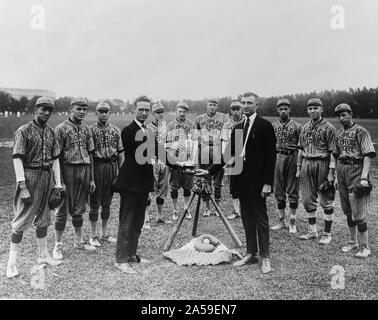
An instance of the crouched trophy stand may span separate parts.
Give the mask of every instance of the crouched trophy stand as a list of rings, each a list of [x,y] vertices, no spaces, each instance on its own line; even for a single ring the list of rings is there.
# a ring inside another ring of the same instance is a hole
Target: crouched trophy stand
[[[199,177],[192,189],[192,193],[191,197],[189,201],[185,207],[183,213],[179,217],[173,229],[170,234],[168,239],[164,247],[164,251],[168,251],[170,248],[180,228],[183,221],[193,202],[195,197],[198,197],[193,223],[192,232],[192,236],[195,237],[197,229],[201,200],[203,196],[207,196],[211,201],[220,217],[230,234],[237,246],[241,248],[242,243],[214,200],[212,196],[212,192],[210,183],[205,177]],[[183,167],[181,170],[186,174],[195,174],[195,171],[193,167]]]

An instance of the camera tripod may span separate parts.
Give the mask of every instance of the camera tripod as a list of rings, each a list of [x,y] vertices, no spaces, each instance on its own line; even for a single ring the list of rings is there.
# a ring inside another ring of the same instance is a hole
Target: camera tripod
[[[198,197],[193,223],[192,232],[192,236],[195,237],[196,235],[199,216],[200,206],[202,197],[205,196],[209,197],[217,212],[222,221],[226,227],[237,246],[241,248],[242,243],[229,223],[214,200],[211,194],[211,187],[209,182],[204,178],[199,178],[195,185],[192,189],[192,195],[189,201],[185,207],[183,213],[179,217],[164,247],[164,251],[168,251],[170,248],[180,228],[183,221],[193,202],[195,197]]]

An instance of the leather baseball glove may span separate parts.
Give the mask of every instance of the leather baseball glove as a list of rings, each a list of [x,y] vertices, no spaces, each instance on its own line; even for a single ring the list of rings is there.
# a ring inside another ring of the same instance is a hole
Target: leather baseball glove
[[[365,195],[369,195],[371,192],[373,187],[371,182],[367,179],[359,179],[355,186],[354,185],[353,192],[354,192],[356,197],[358,198],[363,196]],[[364,185],[361,184],[361,181],[367,181],[367,186],[366,184]]]
[[[319,187],[319,192],[324,195],[328,196],[330,199],[334,199],[335,197],[336,189],[335,191],[335,186],[332,184],[327,180],[326,181],[322,183]]]
[[[61,205],[64,199],[65,195],[65,191],[61,188],[56,188],[56,187],[52,189],[48,202],[48,205],[51,211],[55,209]]]

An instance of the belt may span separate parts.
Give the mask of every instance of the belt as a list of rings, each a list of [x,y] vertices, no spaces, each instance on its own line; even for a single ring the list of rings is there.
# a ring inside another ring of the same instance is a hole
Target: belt
[[[48,171],[52,168],[49,166],[44,166],[36,167],[26,166],[23,168],[34,170],[39,170]]]
[[[118,158],[117,157],[113,157],[111,158],[94,158],[95,163],[96,162],[100,162],[109,163],[117,161]]]
[[[329,157],[304,157],[304,159],[311,161],[315,161],[320,160],[326,161],[330,159]]]
[[[347,158],[341,158],[343,159],[339,159],[340,163],[344,165],[348,165],[359,164],[363,163],[363,159],[359,159]]]
[[[278,154],[289,155],[290,155],[294,154],[296,150],[294,149],[288,149],[286,150],[281,150],[277,151]]]

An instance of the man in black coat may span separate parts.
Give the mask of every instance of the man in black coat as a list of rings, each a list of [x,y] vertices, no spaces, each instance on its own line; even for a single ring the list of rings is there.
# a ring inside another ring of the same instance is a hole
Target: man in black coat
[[[130,267],[129,263],[149,262],[148,260],[142,259],[136,254],[138,245],[139,238],[145,217],[145,211],[148,199],[148,194],[154,190],[154,185],[153,166],[150,160],[156,156],[165,163],[167,155],[163,146],[158,144],[155,137],[148,131],[144,123],[149,116],[151,100],[145,96],[141,96],[135,100],[133,109],[134,119],[131,123],[122,130],[121,135],[122,140],[125,151],[125,159],[113,188],[115,192],[120,193],[121,199],[119,217],[119,226],[117,238],[116,253],[116,261],[115,266],[123,272],[128,273],[137,273]],[[175,159],[170,159],[173,164]],[[171,165],[167,160],[167,165]]]
[[[242,97],[241,102],[243,106],[243,111],[246,117],[244,121],[236,125],[231,134],[231,140],[226,147],[221,164],[213,164],[206,170],[198,170],[198,175],[214,174],[232,159],[234,163],[234,173],[232,188],[231,192],[237,192],[239,196],[241,208],[241,216],[246,236],[247,251],[244,258],[234,263],[234,266],[241,266],[247,264],[258,262],[258,251],[262,259],[262,265],[261,269],[263,273],[267,273],[271,271],[269,255],[269,224],[266,205],[266,197],[271,194],[274,180],[274,170],[276,158],[276,139],[272,124],[255,113],[258,107],[257,100],[257,95],[250,93],[245,93]]]

